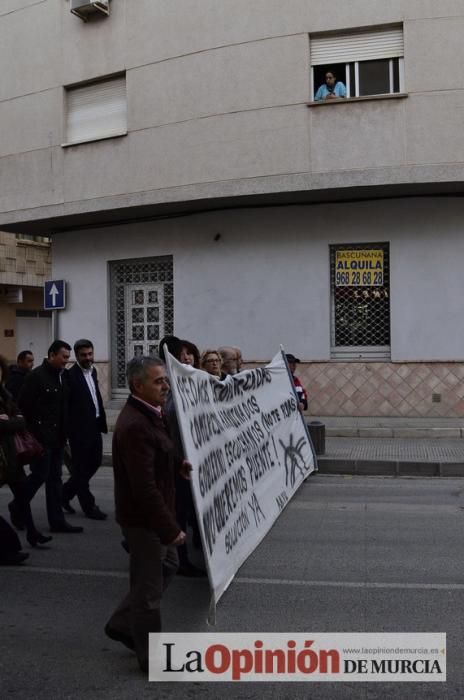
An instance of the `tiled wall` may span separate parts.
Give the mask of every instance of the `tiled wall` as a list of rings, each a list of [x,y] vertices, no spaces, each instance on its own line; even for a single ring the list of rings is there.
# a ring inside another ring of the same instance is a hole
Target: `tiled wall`
[[[354,362],[346,363],[342,362],[324,363],[304,363],[297,368],[297,374],[309,393],[309,414],[320,416],[384,416],[423,417],[433,416],[448,417],[464,417],[464,363],[422,363]]]
[[[297,374],[309,393],[309,414],[316,416],[341,416],[464,417],[464,363],[403,363],[322,362],[318,363],[304,363],[298,366]],[[105,402],[111,398],[109,363],[97,363],[101,391]]]
[[[98,378],[99,386],[102,397],[104,403],[106,403],[111,399],[110,374],[110,366],[108,362],[95,362],[95,366],[97,370],[98,374]]]

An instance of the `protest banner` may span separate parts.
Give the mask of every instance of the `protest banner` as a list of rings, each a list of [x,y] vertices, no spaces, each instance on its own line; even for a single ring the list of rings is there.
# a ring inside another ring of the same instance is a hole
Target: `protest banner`
[[[303,481],[315,469],[315,457],[303,417],[299,410],[293,385],[285,357],[281,351],[267,366],[243,371],[222,381],[203,371],[180,363],[170,355],[166,358],[186,459],[194,466],[191,475],[194,501],[200,529],[207,568],[215,605],[232,580],[236,572],[261,541]]]

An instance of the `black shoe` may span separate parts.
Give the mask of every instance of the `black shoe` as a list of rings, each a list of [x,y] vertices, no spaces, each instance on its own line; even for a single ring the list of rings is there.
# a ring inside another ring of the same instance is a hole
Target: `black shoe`
[[[38,545],[44,545],[48,543],[53,540],[53,536],[46,536],[37,531],[27,533],[26,538],[28,542],[32,547],[36,547]]]
[[[135,648],[134,642],[130,636],[116,630],[112,628],[107,624],[104,629],[105,634],[112,640],[120,642],[130,649],[130,650],[134,650]]]
[[[190,562],[186,564],[181,564],[178,570],[177,569],[177,574],[181,576],[197,578],[203,578],[207,576],[207,572],[197,567]]]
[[[54,527],[50,527],[50,532],[59,533],[82,533],[84,528],[80,526],[73,526],[66,522]]]
[[[10,519],[12,524],[16,529],[21,531],[25,529],[25,524],[24,520],[22,516],[18,510],[18,507],[15,501],[11,501],[8,505],[10,515]]]
[[[62,509],[68,514],[74,514],[77,512],[76,511],[71,505],[69,501],[63,499],[62,504]]]
[[[48,543],[53,540],[53,536],[47,536],[43,535],[38,531],[35,531],[27,533],[26,538],[29,544],[33,547],[40,545],[44,545]]]
[[[0,565],[17,565],[22,563],[29,558],[29,554],[24,552],[13,552],[15,553],[3,554],[0,558]]]
[[[90,519],[97,520],[106,520],[107,518],[107,514],[103,513],[96,505],[91,511],[85,513],[85,516]]]

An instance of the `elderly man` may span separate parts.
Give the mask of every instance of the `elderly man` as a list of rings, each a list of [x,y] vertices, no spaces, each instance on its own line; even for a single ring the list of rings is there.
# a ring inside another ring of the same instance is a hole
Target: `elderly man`
[[[148,634],[162,631],[160,608],[162,593],[174,576],[178,566],[177,547],[185,542],[186,536],[176,521],[175,498],[175,476],[177,467],[187,479],[190,465],[176,459],[173,444],[166,430],[161,411],[169,392],[169,385],[164,363],[160,359],[152,357],[139,357],[130,361],[127,368],[127,379],[131,394],[117,420],[113,437],[113,459],[116,511],[116,519],[122,529],[130,550],[130,591],[113,614],[105,628],[105,633],[112,639],[121,642],[135,651],[141,669],[146,672],[148,668]]]
[[[240,348],[233,346],[222,346],[218,350],[222,358],[222,365],[221,369],[224,377],[228,375],[234,375],[241,371],[242,356]]]

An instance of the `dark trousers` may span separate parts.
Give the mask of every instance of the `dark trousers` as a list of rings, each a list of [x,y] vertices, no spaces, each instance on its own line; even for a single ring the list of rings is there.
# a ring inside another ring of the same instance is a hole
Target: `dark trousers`
[[[201,538],[194,505],[190,482],[179,475],[176,479],[176,520],[183,531],[187,533],[187,527],[189,523],[192,527],[194,544],[197,548],[201,548]],[[178,547],[178,554],[181,566],[185,566],[191,564],[186,543]]]
[[[174,545],[163,546],[155,532],[141,528],[123,528],[123,533],[128,542],[130,551],[130,591],[113,613],[108,623],[109,628],[124,634],[132,639],[139,662],[142,668],[148,664],[148,634],[161,631],[161,613],[160,609],[162,594],[174,577],[178,567],[177,549]]]
[[[71,475],[67,482],[63,485],[63,497],[64,501],[70,501],[77,495],[81,507],[84,513],[89,513],[95,508],[95,499],[90,490],[89,483],[101,464],[102,460],[102,435],[97,429],[91,441],[87,434],[85,445],[74,438],[70,440],[71,453],[72,457],[71,464],[69,468]]]
[[[45,483],[47,514],[50,527],[54,528],[62,526],[65,521],[61,504],[62,502],[62,476],[63,448],[45,448],[43,456],[31,461],[30,467],[31,473],[26,477],[23,489],[23,496],[30,502],[33,498],[41,486]]]
[[[18,552],[21,550],[21,543],[16,533],[5,519],[0,516],[0,559],[4,556]]]
[[[21,479],[10,483],[9,484],[10,489],[14,497],[15,504],[22,519],[23,519],[27,533],[32,535],[37,532],[33,518],[27,488],[27,477],[24,475]]]

